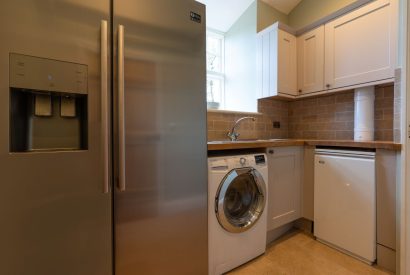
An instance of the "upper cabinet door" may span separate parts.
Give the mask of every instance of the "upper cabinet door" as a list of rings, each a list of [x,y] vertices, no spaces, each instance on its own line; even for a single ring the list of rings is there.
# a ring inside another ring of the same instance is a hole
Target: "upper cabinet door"
[[[263,35],[259,35],[257,39],[257,98],[263,98],[271,96],[269,93],[270,79],[269,67],[270,59],[270,38],[269,33]]]
[[[298,85],[299,93],[304,94],[321,91],[324,90],[324,25],[323,25],[309,32],[298,37],[297,40],[298,56],[297,54],[298,64],[297,66],[298,70]]]
[[[325,25],[325,82],[327,89],[331,89],[360,84],[370,82],[393,78],[396,61],[397,17],[396,0],[377,0],[369,4],[335,20]]]
[[[276,23],[257,34],[257,50],[258,98],[263,98],[277,96],[294,98],[297,94],[297,44],[296,37],[280,29],[278,23]]]
[[[278,32],[278,65],[278,76],[277,87],[278,93],[281,93],[295,96],[298,94],[297,89],[297,41],[295,36],[284,31],[279,29]]]

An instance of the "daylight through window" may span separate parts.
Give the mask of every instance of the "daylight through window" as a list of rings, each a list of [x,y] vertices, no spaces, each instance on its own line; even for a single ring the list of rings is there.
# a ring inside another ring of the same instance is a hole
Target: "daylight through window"
[[[223,34],[208,30],[206,38],[207,38],[206,50],[207,60],[207,103],[208,109],[223,109],[225,102],[224,86],[225,82],[224,67],[224,38]]]

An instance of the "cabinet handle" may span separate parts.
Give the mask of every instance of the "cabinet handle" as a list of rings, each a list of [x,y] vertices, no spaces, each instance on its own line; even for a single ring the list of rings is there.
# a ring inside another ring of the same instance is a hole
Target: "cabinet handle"
[[[302,93],[302,90],[300,88],[298,92],[301,93]]]
[[[330,88],[332,86],[330,84],[326,84],[326,88]]]

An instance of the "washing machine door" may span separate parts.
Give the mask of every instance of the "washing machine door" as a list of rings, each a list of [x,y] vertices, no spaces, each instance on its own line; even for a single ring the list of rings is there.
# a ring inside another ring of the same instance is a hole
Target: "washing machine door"
[[[232,169],[223,179],[218,189],[215,199],[215,212],[220,225],[229,232],[238,233],[249,230],[258,220],[264,211],[266,199],[266,190],[265,183],[261,174],[256,169],[249,167]]]

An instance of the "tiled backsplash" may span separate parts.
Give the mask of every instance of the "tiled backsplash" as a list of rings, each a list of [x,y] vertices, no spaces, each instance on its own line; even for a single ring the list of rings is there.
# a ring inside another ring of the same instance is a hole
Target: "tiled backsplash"
[[[399,67],[395,72],[394,94],[394,106],[393,127],[393,131],[394,141],[400,143],[401,141],[401,91],[401,87],[402,71]]]
[[[240,139],[247,139],[290,138],[346,140],[353,140],[354,118],[354,91],[347,91],[347,92],[287,102],[275,99],[263,99],[258,101],[258,111],[261,115],[255,115],[256,121],[243,121],[237,130],[241,134]],[[375,139],[380,140],[393,141],[394,88],[393,84],[376,87],[375,108]],[[234,121],[239,118],[248,115],[237,113],[226,113],[208,112],[208,140],[225,140],[227,132],[231,128]],[[281,128],[277,129],[273,128],[273,122],[279,121]]]
[[[354,92],[350,91],[321,97],[290,102],[289,109],[289,138],[320,139],[334,139],[339,140],[343,139],[350,140],[354,138]],[[393,140],[393,101],[394,93],[392,84],[387,86],[380,86],[376,87],[375,96],[375,140]]]
[[[288,102],[284,101],[268,99],[263,99],[258,101],[258,109],[259,115],[252,115],[241,113],[208,112],[208,140],[226,140],[228,131],[232,128],[234,122],[238,119],[245,116],[252,116],[256,118],[255,122],[249,120],[241,122],[241,123],[237,129],[240,134],[239,139],[254,139],[258,138],[262,139],[275,138],[288,138],[288,108],[289,110]],[[281,124],[279,129],[273,128],[273,122],[278,120]]]
[[[379,90],[376,90],[375,107],[375,140],[390,141],[394,141],[394,85],[390,85],[388,86],[380,87]],[[380,91],[383,90],[383,93]]]
[[[337,94],[326,96],[299,100],[289,103],[289,125],[290,123],[289,134],[289,138],[322,139],[353,139],[354,117],[354,111],[353,92],[349,92],[347,93]]]

